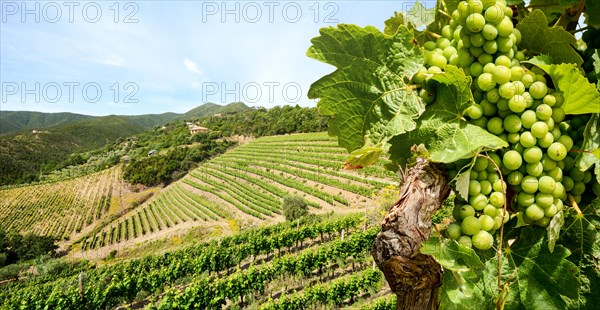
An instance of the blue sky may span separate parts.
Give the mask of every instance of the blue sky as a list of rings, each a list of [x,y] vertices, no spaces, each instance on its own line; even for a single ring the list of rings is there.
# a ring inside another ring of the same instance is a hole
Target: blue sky
[[[381,29],[384,21],[396,11],[409,8],[414,2],[400,1],[345,1],[341,2],[309,1],[284,2],[276,1],[145,1],[119,2],[116,6],[114,1],[75,2],[27,2],[25,7],[18,1],[1,1],[0,17],[0,71],[2,87],[1,110],[22,110],[52,112],[66,111],[93,115],[161,113],[169,111],[182,113],[205,102],[226,103],[239,100],[248,104],[268,107],[287,104],[314,106],[314,102],[305,96],[312,81],[330,72],[334,68],[304,56],[312,38],[317,36],[319,28],[340,23],[354,23],[362,26],[373,25]],[[433,1],[424,1],[429,8]]]

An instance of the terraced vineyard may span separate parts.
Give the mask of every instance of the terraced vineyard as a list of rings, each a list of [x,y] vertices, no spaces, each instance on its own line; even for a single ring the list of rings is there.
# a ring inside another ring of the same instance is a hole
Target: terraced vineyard
[[[0,288],[0,309],[30,308],[73,309],[145,308],[150,309],[220,309],[224,306],[231,308],[276,309],[304,309],[308,307],[336,308],[355,305],[363,309],[383,309],[394,302],[380,272],[374,265],[369,252],[379,227],[366,221],[363,213],[346,215],[321,216],[298,224],[286,222],[258,229],[245,230],[238,234],[175,251],[81,271],[74,271],[61,278],[47,277],[32,281],[12,283]],[[79,285],[79,273],[84,275]]]
[[[346,212],[363,208],[371,203],[371,195],[392,182],[394,174],[386,171],[382,164],[373,166],[365,171],[345,171],[340,169],[346,158],[346,151],[337,146],[337,142],[325,133],[312,133],[260,138],[237,148],[203,164],[184,178],[168,187],[146,203],[104,227],[101,231],[87,236],[82,244],[82,250],[90,250],[145,238],[159,232],[175,231],[179,228],[205,224],[216,225],[230,219],[241,220],[255,224],[266,222],[272,223],[283,220],[281,205],[282,198],[292,192],[305,197],[309,203],[312,213],[322,213],[332,211]]]
[[[117,196],[122,185],[121,168],[117,166],[91,175],[60,182],[18,187],[0,190],[0,220],[4,229],[8,231],[16,231],[24,233],[30,232],[41,235],[47,235],[62,238],[70,238],[83,230],[105,215],[109,210],[113,196]]]

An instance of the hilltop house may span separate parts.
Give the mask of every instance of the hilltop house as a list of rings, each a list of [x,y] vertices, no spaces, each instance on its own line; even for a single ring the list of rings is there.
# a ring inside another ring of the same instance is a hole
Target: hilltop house
[[[148,156],[151,156],[157,153],[157,150],[154,149],[148,152]]]
[[[199,133],[205,133],[209,131],[209,129],[201,126],[195,125],[189,127],[190,133],[191,134],[193,135]]]

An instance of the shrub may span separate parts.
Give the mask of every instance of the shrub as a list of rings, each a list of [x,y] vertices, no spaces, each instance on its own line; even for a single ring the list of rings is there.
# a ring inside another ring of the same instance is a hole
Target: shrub
[[[285,216],[287,221],[293,221],[302,217],[308,215],[308,203],[304,198],[297,195],[289,195],[284,197],[282,207],[284,216]]]

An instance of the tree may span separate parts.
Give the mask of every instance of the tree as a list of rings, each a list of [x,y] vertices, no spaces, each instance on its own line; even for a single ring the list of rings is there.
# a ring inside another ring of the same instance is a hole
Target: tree
[[[439,0],[435,8],[428,10],[417,2],[407,15],[397,13],[387,21],[383,32],[373,27],[342,25],[321,29],[321,36],[314,38],[306,55],[337,67],[335,71],[313,83],[308,93],[309,99],[318,99],[318,110],[330,119],[330,131],[351,154],[345,166],[354,169],[374,164],[385,150],[389,152],[393,168],[400,174],[400,199],[386,215],[372,252],[375,260],[397,297],[397,309],[467,308],[538,309],[594,308],[600,300],[595,293],[600,288],[600,237],[600,94],[596,80],[600,70],[598,5],[590,1],[543,3],[516,1],[472,0],[457,2]],[[453,222],[446,226],[440,236],[430,237],[431,217],[451,191],[455,192]],[[587,25],[578,29],[578,19],[584,13]],[[572,34],[577,32],[584,32],[580,43]]]
[[[282,205],[283,213],[287,221],[293,221],[308,215],[308,203],[304,198],[297,195],[289,195],[284,197]]]

